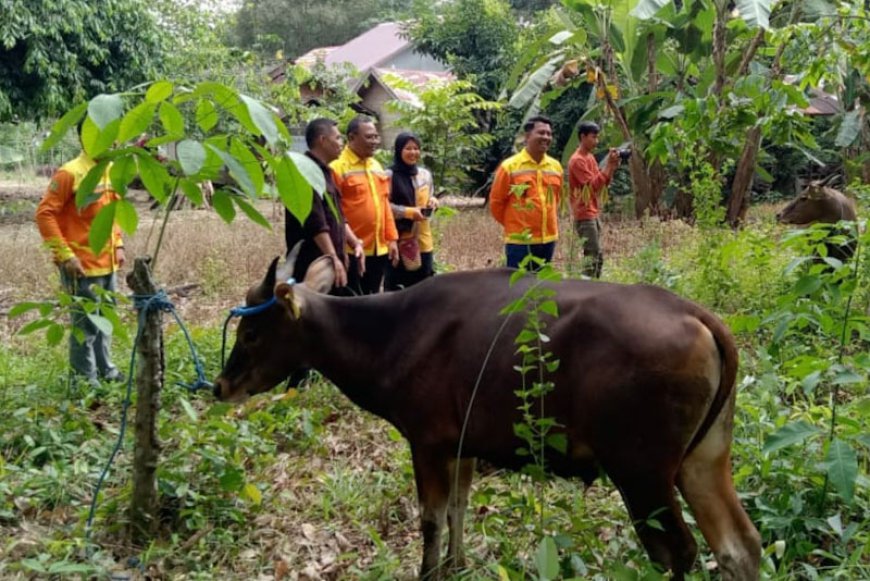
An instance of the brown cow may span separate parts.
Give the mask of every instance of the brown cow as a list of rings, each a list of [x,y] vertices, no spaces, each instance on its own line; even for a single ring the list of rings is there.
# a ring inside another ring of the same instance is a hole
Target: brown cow
[[[794,225],[800,227],[805,227],[815,223],[835,224],[841,221],[855,221],[857,217],[855,202],[837,190],[825,185],[825,181],[812,181],[800,194],[788,204],[775,216],[780,223]],[[856,246],[855,240],[850,240],[845,243],[826,242],[827,256],[835,258],[844,262],[853,256]],[[849,235],[849,231],[845,229],[834,229],[831,234]]]
[[[219,399],[236,400],[271,389],[301,365],[316,368],[356,404],[393,424],[410,443],[421,512],[423,547],[421,578],[431,578],[463,565],[463,520],[476,457],[496,466],[517,469],[529,460],[515,453],[524,443],[515,436],[513,425],[521,421],[515,338],[524,325],[524,315],[500,315],[501,308],[518,299],[537,280],[529,275],[511,287],[511,269],[495,269],[445,274],[400,292],[355,298],[340,298],[321,294],[333,286],[332,262],[322,258],[311,265],[304,284],[284,283],[273,262],[264,281],[247,292],[247,306],[264,305],[261,311],[243,317],[237,330],[237,341],[214,389]],[[548,469],[561,476],[580,476],[590,483],[602,468],[621,492],[638,534],[652,560],[682,579],[696,558],[697,546],[683,519],[674,488],[681,490],[717,560],[723,579],[740,580],[757,579],[761,552],[759,535],[741,505],[732,483],[730,452],[738,355],[732,335],[720,320],[704,309],[659,288],[573,280],[546,284],[555,291],[560,317],[547,317],[548,348],[561,363],[550,377],[556,389],[545,397],[545,414],[553,417],[567,441],[567,454],[547,449]],[[449,527],[448,558],[441,560],[441,535],[446,523]],[[292,272],[292,264],[285,264],[281,272]]]

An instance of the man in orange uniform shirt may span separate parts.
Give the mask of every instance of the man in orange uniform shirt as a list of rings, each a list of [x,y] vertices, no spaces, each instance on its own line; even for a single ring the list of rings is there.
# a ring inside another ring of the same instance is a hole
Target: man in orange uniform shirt
[[[125,254],[119,228],[115,224],[106,246],[96,255],[90,248],[89,235],[93,222],[101,209],[119,198],[108,179],[111,165],[107,166],[91,197],[92,201],[81,208],[76,207],[76,193],[81,181],[97,163],[83,151],[78,157],[62,166],[53,176],[36,212],[36,222],[45,244],[52,252],[55,263],[59,266],[62,284],[68,293],[94,301],[100,300],[91,288],[95,286],[108,291],[116,290],[116,271],[125,264]],[[97,386],[99,377],[111,381],[123,381],[123,375],[111,361],[111,333],[99,330],[82,309],[74,309],[71,314],[73,327],[80,332],[70,335],[69,348],[70,364],[75,375],[93,386]],[[81,139],[81,124],[78,133]]]
[[[347,144],[338,159],[330,163],[336,185],[341,193],[341,206],[347,222],[354,234],[362,241],[365,258],[364,271],[360,269],[356,260],[349,260],[348,286],[364,294],[380,293],[388,261],[395,265],[398,260],[397,240],[398,234],[389,201],[389,189],[390,179],[380,164],[373,156],[380,142],[380,137],[372,119],[360,115],[351,121],[347,130]]]
[[[503,226],[507,267],[517,268],[525,257],[530,254],[546,262],[552,261],[558,234],[557,212],[563,180],[561,163],[546,154],[553,139],[551,122],[544,116],[536,116],[529,119],[524,126],[525,136],[525,146],[522,151],[504,160],[497,170],[490,194],[490,210],[494,218]]]
[[[579,146],[570,159],[568,167],[571,205],[573,210],[575,232],[583,239],[584,264],[583,273],[590,278],[600,278],[603,265],[603,256],[600,244],[600,236],[601,228],[599,219],[601,195],[611,181],[616,168],[620,165],[620,156],[615,148],[609,151],[605,168],[602,172],[593,154],[598,144],[600,129],[597,124],[590,122],[582,122],[578,128]]]

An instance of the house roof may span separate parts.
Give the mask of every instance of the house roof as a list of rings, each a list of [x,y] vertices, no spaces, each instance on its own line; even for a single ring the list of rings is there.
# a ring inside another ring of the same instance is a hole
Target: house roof
[[[396,77],[412,85],[417,88],[422,89],[431,83],[448,82],[454,80],[455,76],[449,71],[438,72],[388,68],[373,68],[368,74],[359,79],[352,90],[356,92],[371,79],[383,86],[388,93],[395,99],[405,101],[418,106],[423,106],[417,95],[390,82],[390,77]]]
[[[319,61],[323,61],[325,62],[328,55],[340,47],[334,46],[329,47],[321,47],[313,49],[299,57],[295,60],[295,64],[308,68],[312,67]]]
[[[801,111],[808,115],[834,115],[840,113],[842,110],[841,104],[836,96],[817,89],[811,89],[809,92],[810,96],[809,101],[809,105],[805,108]]]
[[[387,22],[379,24],[341,46],[336,47],[327,54],[324,61],[326,65],[337,65],[343,63],[350,63],[358,70],[363,71],[381,64],[391,56],[396,54],[411,46],[411,42],[401,36],[401,25],[396,22]]]
[[[812,87],[807,89],[809,105],[799,110],[806,115],[820,115],[824,116],[835,115],[842,112],[842,107],[837,96],[833,94],[826,92],[823,86],[818,88]],[[801,79],[798,75],[784,75],[783,80],[785,83],[794,85],[799,83]]]

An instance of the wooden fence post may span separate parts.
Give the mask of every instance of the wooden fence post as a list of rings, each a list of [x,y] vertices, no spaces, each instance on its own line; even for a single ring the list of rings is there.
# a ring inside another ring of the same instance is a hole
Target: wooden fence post
[[[131,539],[136,544],[145,544],[153,538],[157,528],[158,501],[156,475],[160,446],[157,435],[156,425],[164,379],[164,350],[162,330],[162,313],[160,309],[151,309],[145,314],[139,342],[135,346],[139,363],[136,369],[137,400],[136,404],[132,499],[130,509]],[[135,258],[133,270],[127,277],[128,286],[139,296],[153,296],[157,291],[149,267],[150,257]]]

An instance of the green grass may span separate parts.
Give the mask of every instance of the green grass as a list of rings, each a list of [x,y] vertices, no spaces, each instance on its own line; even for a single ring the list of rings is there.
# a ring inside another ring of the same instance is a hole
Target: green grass
[[[238,407],[215,403],[208,393],[190,394],[173,383],[195,377],[187,346],[174,324],[166,328],[166,376],[159,433],[163,446],[158,474],[161,501],[160,534],[148,547],[129,546],[124,533],[132,456],[130,434],[103,487],[91,536],[94,552],[86,550],[84,527],[93,490],[118,435],[124,387],[115,385],[92,390],[67,385],[65,347],[48,347],[40,336],[14,337],[0,359],[0,578],[77,575],[107,578],[114,572],[145,570],[151,575],[192,579],[248,579],[294,572],[344,579],[406,579],[414,576],[420,557],[415,489],[407,446],[390,425],[357,409],[327,382],[318,379],[300,393],[275,391]],[[834,285],[821,273],[799,267],[783,274],[800,249],[785,248],[769,220],[741,232],[678,230],[678,236],[658,225],[622,225],[610,232],[635,250],[610,256],[604,273],[611,281],[656,283],[710,306],[733,326],[741,349],[740,387],[733,451],[736,485],[764,540],[763,576],[773,579],[870,578],[870,500],[867,378],[870,337],[861,314],[868,293],[866,261],[854,294],[853,324],[841,358],[838,346],[847,286]],[[536,552],[542,539],[535,527],[543,510],[544,533],[555,541],[561,575],[586,579],[659,579],[639,545],[619,496],[605,480],[584,493],[582,483],[555,479],[538,488],[526,475],[498,474],[476,478],[466,525],[466,548],[471,566],[461,579],[536,578]],[[837,402],[836,438],[854,452],[857,470],[854,480],[825,478],[832,448],[828,436],[834,394]],[[218,374],[220,340],[219,314],[191,327],[209,378]],[[229,306],[240,297],[226,297],[219,274],[235,267],[212,263],[203,292]],[[700,535],[702,553],[692,579],[718,578]],[[125,367],[135,329],[126,316],[127,336],[115,342],[118,359]],[[807,426],[807,433],[790,445],[770,446],[790,426]],[[468,216],[458,216],[451,228],[469,221]],[[445,261],[463,265],[453,254]]]

